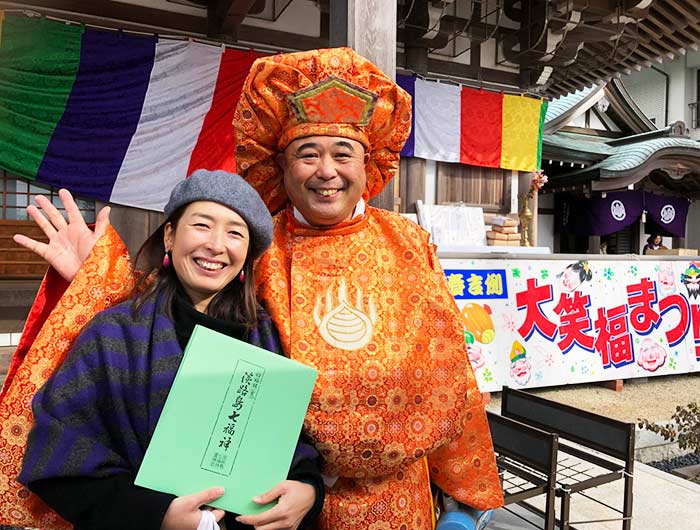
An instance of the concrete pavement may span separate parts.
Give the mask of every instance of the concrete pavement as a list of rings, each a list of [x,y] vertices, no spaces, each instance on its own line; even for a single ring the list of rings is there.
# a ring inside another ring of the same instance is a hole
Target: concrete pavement
[[[700,530],[700,484],[693,483],[639,462],[635,462],[632,530]],[[619,530],[623,527],[620,521],[608,522],[582,523],[582,521],[609,519],[616,515],[610,510],[580,495],[573,495],[571,505],[571,521],[572,525],[583,530]],[[623,481],[617,481],[588,491],[592,496],[614,507],[622,507]],[[535,527],[502,509],[497,511],[486,530],[510,530],[534,528]],[[541,526],[541,522],[525,510],[516,506],[516,512]]]

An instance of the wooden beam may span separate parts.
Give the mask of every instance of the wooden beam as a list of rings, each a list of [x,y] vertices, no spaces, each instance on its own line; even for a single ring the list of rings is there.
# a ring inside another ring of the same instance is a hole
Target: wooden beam
[[[430,73],[438,74],[453,77],[458,79],[475,80],[479,79],[486,83],[491,83],[514,86],[515,87],[519,86],[518,81],[518,73],[486,68],[478,68],[472,65],[467,65],[450,61],[446,61],[430,58],[428,61],[428,69]],[[397,64],[401,65],[405,65],[405,56],[402,52],[397,55]]]
[[[638,55],[651,62],[659,63],[659,64],[663,62],[659,56],[649,55],[648,50],[642,49],[641,43],[633,53],[634,54]]]
[[[577,84],[571,81],[566,79],[561,79],[558,84],[562,86],[566,87],[575,91],[580,89],[581,87]]]
[[[669,11],[662,5],[657,2],[652,5],[652,10],[659,13],[662,16],[673,26],[675,30],[689,40],[691,44],[688,46],[690,47],[694,44],[700,43],[700,26],[691,24],[690,21],[682,19]]]
[[[664,56],[668,56],[672,61],[678,53],[676,49],[669,52],[662,50],[661,41],[659,40],[653,41],[650,39],[640,38],[638,42],[638,50],[641,46],[645,50],[652,54],[656,54],[661,58]]]
[[[672,29],[677,31],[688,28],[696,30],[698,29],[698,23],[694,24],[692,20],[688,19],[677,13],[674,13],[667,9],[667,6],[656,1],[652,6],[652,11],[657,12],[673,25]]]
[[[576,75],[565,75],[567,76],[558,77],[554,79],[553,85],[555,86],[566,87],[570,91],[574,92],[583,88],[584,84],[582,81],[576,81]]]
[[[660,35],[655,31],[644,24],[639,24],[639,28],[646,34],[651,36],[653,42],[661,46],[674,55],[677,55],[684,46],[682,45],[679,47],[674,47],[664,42],[663,38],[670,38],[670,35],[663,33],[665,34]]]
[[[100,26],[128,30],[207,37],[208,25],[206,18],[169,12],[141,6],[131,5],[127,8],[121,7],[115,9],[113,5],[124,6],[115,2],[69,0],[60,2],[61,9],[53,7],[58,3],[51,0],[31,0],[31,4],[24,2],[16,2],[0,1],[0,9],[32,9],[45,14]],[[312,37],[281,31],[245,25],[241,25],[238,30],[237,40],[253,46],[257,44],[281,50],[305,50],[328,47],[328,38]]]
[[[237,35],[237,41],[242,42],[249,43],[253,45],[260,44],[284,50],[308,50],[322,48],[327,48],[329,45],[327,37],[314,37],[253,26],[241,25],[238,30]]]
[[[679,2],[675,0],[666,0],[667,3],[682,14],[687,19],[690,24],[697,24],[700,20],[700,13],[695,12],[695,14],[685,7],[693,4],[690,2]]]
[[[602,81],[608,81],[612,78],[612,74],[603,73],[598,70],[591,72],[581,72],[573,76],[572,82],[580,83],[585,85],[590,84],[597,84]]]
[[[67,0],[59,2],[52,0],[31,0],[26,2],[10,1],[0,1],[0,9],[19,9],[34,10],[41,13],[71,20],[109,27],[144,31],[157,33],[165,31],[178,34],[206,36],[208,29],[207,19],[204,15],[200,17],[131,4],[126,4],[102,0]]]
[[[619,74],[620,70],[629,71],[630,66],[620,61],[611,62],[605,58],[610,51],[609,47],[599,44],[596,46],[590,45],[593,50],[584,48],[586,54],[591,60],[582,60],[578,61],[576,71],[582,71],[580,76],[586,79],[590,79],[593,73],[593,77],[598,76],[602,78],[615,76]]]
[[[235,37],[240,26],[243,20],[248,14],[251,8],[256,2],[256,0],[217,0],[214,2],[210,2],[208,7],[209,29],[210,36],[223,35],[229,35]]]

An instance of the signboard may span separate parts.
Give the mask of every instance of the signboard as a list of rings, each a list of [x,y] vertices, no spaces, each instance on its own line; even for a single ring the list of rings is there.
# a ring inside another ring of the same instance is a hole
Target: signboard
[[[441,259],[450,289],[462,314],[471,363],[482,391],[498,391],[505,385],[516,388],[527,388],[660,375],[668,375],[700,371],[700,261],[589,261],[531,260]]]

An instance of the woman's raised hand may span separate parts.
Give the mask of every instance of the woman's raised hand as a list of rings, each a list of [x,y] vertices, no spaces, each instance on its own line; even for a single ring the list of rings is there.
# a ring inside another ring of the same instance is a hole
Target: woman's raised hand
[[[235,518],[238,522],[254,526],[255,530],[296,530],[305,516],[313,506],[316,498],[316,492],[314,487],[302,482],[291,480],[284,480],[270,490],[252,499],[258,504],[266,504],[278,499],[278,503],[270,509],[257,515],[242,515]]]
[[[220,487],[215,487],[206,490],[188,495],[175,498],[170,504],[164,516],[160,530],[197,530],[202,516],[201,507],[221,497],[224,493],[224,489]],[[218,523],[224,516],[225,511],[218,509],[210,510]]]
[[[48,244],[37,241],[21,234],[14,235],[15,242],[32,251],[47,261],[67,281],[72,281],[83,263],[90,253],[96,242],[104,233],[109,223],[109,207],[103,208],[97,215],[94,232],[87,226],[69,190],[61,189],[59,195],[64,208],[69,216],[67,221],[54,205],[45,196],[36,196],[36,202],[39,207],[32,205],[27,207],[28,214],[43,231],[49,240]]]

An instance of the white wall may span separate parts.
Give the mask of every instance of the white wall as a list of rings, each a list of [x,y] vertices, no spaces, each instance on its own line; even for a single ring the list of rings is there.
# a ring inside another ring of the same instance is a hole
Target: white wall
[[[665,118],[666,94],[666,79],[663,74],[650,68],[646,68],[629,76],[623,76],[622,80],[625,87],[628,91],[635,102],[640,108],[646,116],[653,120],[658,128],[666,127]],[[669,111],[669,120],[674,121],[670,117]],[[674,87],[671,86],[669,92]]]
[[[686,248],[691,248],[700,249],[700,201],[695,201],[690,204],[686,225],[686,237],[685,244]]]

